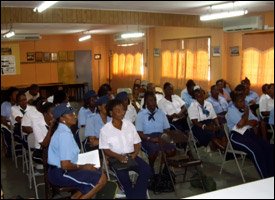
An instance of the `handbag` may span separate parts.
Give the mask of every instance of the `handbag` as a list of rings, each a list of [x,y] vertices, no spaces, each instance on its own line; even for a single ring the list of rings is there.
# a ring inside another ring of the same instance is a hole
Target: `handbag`
[[[115,158],[110,158],[108,159],[109,161],[110,166],[115,170],[129,170],[127,171],[134,170],[138,166],[137,162],[133,159],[132,158],[131,156],[127,156],[128,158],[128,159],[127,163],[122,163],[118,160]]]

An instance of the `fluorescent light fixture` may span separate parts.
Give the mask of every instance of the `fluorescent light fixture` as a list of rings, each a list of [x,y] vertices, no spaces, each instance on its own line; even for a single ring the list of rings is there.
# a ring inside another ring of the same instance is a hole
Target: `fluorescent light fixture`
[[[5,38],[9,38],[15,35],[15,32],[14,31],[10,31],[6,33],[2,36]]]
[[[209,14],[200,16],[200,20],[203,21],[213,20],[217,19],[228,18],[232,17],[241,16],[246,14],[249,12],[246,10],[237,10],[235,11],[230,11],[218,13]]]
[[[130,43],[128,44],[119,44],[116,46],[120,46],[125,47],[137,45],[137,43]]]
[[[136,32],[132,33],[129,33],[121,34],[121,38],[125,39],[134,38],[139,38],[144,36],[144,33],[140,32]]]
[[[34,12],[39,12],[40,13],[47,9],[58,2],[59,1],[44,1],[41,5],[33,9]]]
[[[79,37],[79,42],[81,42],[87,40],[91,38],[91,35],[87,35],[85,36],[84,36],[80,38]]]

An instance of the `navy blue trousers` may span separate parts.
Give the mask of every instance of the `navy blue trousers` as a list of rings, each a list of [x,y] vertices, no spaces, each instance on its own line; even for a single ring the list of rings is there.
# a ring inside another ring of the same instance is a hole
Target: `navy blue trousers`
[[[253,161],[255,165],[257,170],[262,178],[266,178],[269,177],[274,176],[274,145],[267,142],[261,138],[256,136],[256,135],[253,130],[254,129],[249,129],[242,135],[234,131],[231,132],[230,140],[234,149],[243,151],[247,153],[248,155]]]
[[[129,175],[129,171],[127,170],[116,170],[115,172],[121,185],[122,185],[126,195],[127,199],[146,199],[146,193],[148,186],[148,181],[149,179],[152,175],[151,167],[142,159],[140,157],[136,157],[135,160],[138,164],[137,168],[132,171],[135,171],[138,175],[138,177],[136,182],[134,186],[131,185],[133,185]]]

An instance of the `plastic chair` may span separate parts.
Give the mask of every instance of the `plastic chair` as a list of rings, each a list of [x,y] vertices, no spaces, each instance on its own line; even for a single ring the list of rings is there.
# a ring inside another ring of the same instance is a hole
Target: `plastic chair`
[[[178,154],[172,157],[166,157],[166,155],[163,150],[162,152],[161,150],[161,161],[160,172],[162,172],[164,167],[166,166],[168,170],[169,176],[173,186],[175,194],[177,195],[177,193],[175,189],[175,184],[176,184],[175,180],[175,176],[183,175],[183,182],[187,182],[195,179],[186,179],[186,176],[188,168],[194,168],[197,172],[199,176],[200,181],[202,185],[202,177],[200,172],[197,166],[202,166],[202,161],[198,158],[194,156],[193,155],[194,151],[198,157],[198,153],[196,147],[193,140],[189,137],[187,141],[187,145],[188,153],[187,150],[182,154]],[[180,153],[183,151],[177,151]],[[181,169],[179,170],[175,171],[177,170],[175,169]]]
[[[192,142],[193,146],[195,149],[195,151],[199,159],[200,159],[200,157],[196,143],[199,141],[195,138],[195,137],[192,131],[192,123],[188,115],[187,120],[187,122],[190,130],[189,139],[190,142]]]
[[[34,145],[35,141],[34,134],[32,133],[30,134],[29,134],[27,138],[28,146],[28,150],[29,168],[29,184],[30,190],[32,187],[32,179],[33,181],[36,197],[37,200],[39,198],[38,193],[38,187],[43,185],[45,184],[44,182],[42,183],[37,184],[35,176],[44,176],[44,174],[38,174],[36,175],[34,171],[34,165],[32,157],[34,148],[36,147]]]
[[[272,133],[272,138],[271,136],[270,143],[273,144],[274,144],[274,130],[273,125],[269,124],[270,129],[267,129],[269,130],[267,131]]]
[[[82,127],[78,129],[78,134],[80,142],[81,150],[82,153],[85,152],[84,149],[83,141],[86,139],[85,134],[85,127]]]
[[[23,151],[24,147],[23,147],[22,143],[20,143],[15,140],[14,131],[14,127],[15,126],[11,125],[11,129],[8,129],[7,127],[3,127],[1,123],[1,128],[6,128],[6,132],[7,131],[9,131],[11,134],[11,145],[12,155],[12,159],[13,159],[15,163],[15,167],[18,168],[18,158],[22,158],[23,168],[23,174],[25,171],[25,167],[24,163],[26,163],[26,158],[23,153]]]
[[[226,157],[227,153],[232,153],[237,166],[242,178],[243,182],[245,182],[245,181],[241,167],[242,166],[243,166],[245,158],[247,154],[245,152],[237,150],[234,150],[229,137],[229,130],[227,124],[224,124],[224,126],[225,134],[228,140],[227,146],[225,152],[223,161],[221,166],[220,173],[221,175],[223,168],[223,167],[226,161]],[[239,154],[241,157],[242,161],[242,165],[240,167],[238,160],[236,156],[236,154]]]

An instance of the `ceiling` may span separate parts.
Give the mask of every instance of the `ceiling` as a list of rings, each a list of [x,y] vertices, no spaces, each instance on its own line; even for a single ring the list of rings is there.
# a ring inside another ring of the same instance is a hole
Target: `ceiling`
[[[104,10],[129,11],[149,12],[158,13],[184,14],[189,15],[200,15],[205,14],[210,11],[210,5],[214,5],[233,1],[60,1],[51,8],[85,9]],[[65,34],[80,33],[91,29],[91,34],[108,34],[126,31],[135,31],[139,29],[147,28],[149,26],[125,25],[114,25],[92,24],[49,24],[22,23],[18,24],[13,24],[13,28],[16,33],[27,33],[50,34]],[[274,1],[242,1],[242,8],[247,9],[249,13],[255,12],[274,11]],[[19,7],[34,8],[41,4],[42,1],[1,1],[1,7]],[[1,35],[9,29],[1,24]]]

